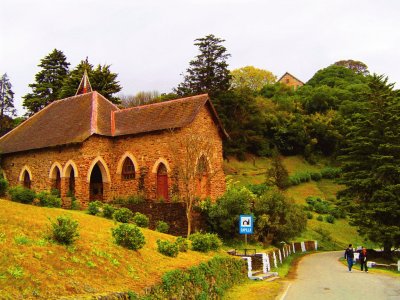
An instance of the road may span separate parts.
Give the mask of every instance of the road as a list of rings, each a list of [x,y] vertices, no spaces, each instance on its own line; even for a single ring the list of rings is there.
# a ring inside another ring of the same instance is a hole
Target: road
[[[400,278],[376,273],[371,268],[368,273],[353,269],[353,272],[348,272],[347,266],[343,266],[337,259],[342,256],[344,251],[340,252],[327,252],[314,254],[303,257],[298,266],[296,279],[290,282],[285,293],[279,298],[282,300],[311,300],[316,299],[331,300],[333,299],[348,300],[389,300],[400,299]]]

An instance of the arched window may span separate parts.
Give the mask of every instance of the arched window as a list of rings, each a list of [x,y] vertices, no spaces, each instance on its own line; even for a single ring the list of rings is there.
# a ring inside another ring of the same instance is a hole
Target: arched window
[[[58,190],[60,193],[61,189],[61,175],[60,171],[58,167],[56,167],[56,176],[54,182],[54,188]]]
[[[135,178],[135,167],[131,159],[127,157],[124,161],[121,174],[123,180],[130,180]]]
[[[30,189],[31,187],[31,179],[27,170],[25,170],[23,176],[23,186],[26,188]]]
[[[69,192],[73,195],[75,195],[75,173],[73,168],[71,168],[69,179]]]
[[[160,163],[157,169],[157,199],[163,198],[161,199],[167,200],[169,199],[168,188],[168,175],[166,166],[162,163]]]

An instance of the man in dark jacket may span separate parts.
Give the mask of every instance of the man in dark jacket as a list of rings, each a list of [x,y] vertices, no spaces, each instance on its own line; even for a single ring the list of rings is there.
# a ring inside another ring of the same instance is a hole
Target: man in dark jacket
[[[362,247],[361,251],[360,252],[359,258],[360,262],[361,270],[362,272],[364,268],[366,273],[367,271],[368,273],[367,260],[367,251],[365,247]]]
[[[349,247],[345,250],[344,257],[347,261],[349,272],[352,272],[352,268],[354,261],[354,251],[352,247],[352,244],[349,244]]]

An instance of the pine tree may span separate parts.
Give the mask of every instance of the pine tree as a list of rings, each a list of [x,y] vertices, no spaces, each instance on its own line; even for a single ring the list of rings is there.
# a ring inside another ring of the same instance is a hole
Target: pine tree
[[[55,100],[59,99],[61,88],[64,80],[68,74],[70,65],[67,61],[66,57],[62,51],[55,49],[49,54],[43,58],[38,66],[43,69],[35,75],[35,83],[28,85],[33,91],[22,98],[24,99],[23,106],[28,110],[28,114],[31,115],[37,112]]]
[[[196,39],[197,42],[194,45],[199,47],[200,54],[196,56],[196,58],[189,63],[190,67],[186,71],[186,75],[184,75],[184,81],[177,86],[174,90],[178,95],[182,96],[206,93],[213,95],[229,89],[231,76],[228,69],[228,65],[226,61],[229,56],[225,47],[220,44],[225,41],[211,34],[203,38]]]
[[[14,93],[12,90],[12,86],[6,73],[0,78],[0,135],[2,135],[8,131],[12,128],[12,120],[11,116],[15,115],[16,111],[14,107]]]
[[[385,252],[388,256],[392,246],[399,246],[400,242],[400,125],[400,98],[398,92],[393,90],[393,84],[388,84],[388,79],[381,76],[373,75],[369,84],[370,90],[367,95],[367,101],[353,117],[349,126],[346,141],[347,145],[343,150],[343,154],[339,157],[343,162],[343,172],[341,182],[346,185],[345,189],[339,193],[342,203],[351,209],[352,222],[359,227],[359,232],[383,246]]]
[[[113,96],[114,94],[119,92],[122,89],[119,83],[116,79],[118,75],[110,71],[110,65],[105,65],[101,66],[100,63],[95,69],[87,60],[82,62],[76,66],[74,70],[73,69],[65,80],[60,94],[60,98],[64,98],[69,97],[75,95],[85,70],[86,70],[88,75],[91,86],[93,91],[97,91],[113,103],[117,104],[121,103],[119,99]]]

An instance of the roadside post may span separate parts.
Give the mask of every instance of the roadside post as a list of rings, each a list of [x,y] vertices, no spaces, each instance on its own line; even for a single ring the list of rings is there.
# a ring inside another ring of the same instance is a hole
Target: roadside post
[[[240,215],[239,222],[239,233],[245,235],[245,244],[247,247],[247,235],[249,234],[253,234],[253,228],[254,228],[253,224],[254,220],[252,215]]]

